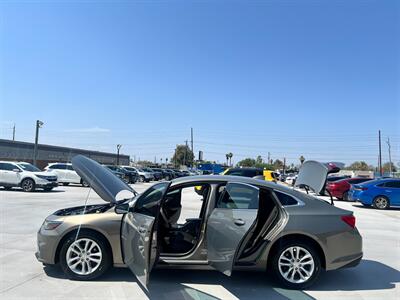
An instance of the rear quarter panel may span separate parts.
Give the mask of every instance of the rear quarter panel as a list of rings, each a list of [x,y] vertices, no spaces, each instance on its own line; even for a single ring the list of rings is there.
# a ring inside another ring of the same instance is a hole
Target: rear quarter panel
[[[268,245],[264,259],[267,259],[269,252],[277,240],[283,237],[287,237],[291,235],[298,234],[306,236],[314,240],[321,248],[324,254],[324,258],[326,263],[326,270],[331,270],[339,268],[362,256],[362,239],[357,229],[350,226],[341,220],[340,216],[352,214],[351,212],[337,208],[326,203],[317,203],[314,206],[312,203],[304,206],[287,206],[285,209],[288,215],[288,222],[280,234]]]

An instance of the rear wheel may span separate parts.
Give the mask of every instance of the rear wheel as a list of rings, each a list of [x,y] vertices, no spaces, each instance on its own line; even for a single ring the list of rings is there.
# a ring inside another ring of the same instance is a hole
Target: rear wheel
[[[388,209],[390,206],[389,199],[387,197],[383,196],[377,196],[373,201],[373,207],[377,209]]]
[[[320,274],[321,268],[321,262],[318,253],[308,243],[292,241],[282,243],[279,248],[274,254],[272,260],[272,268],[276,277],[283,286],[292,289],[303,289],[312,285]]]
[[[22,189],[26,192],[33,192],[35,189],[35,183],[32,179],[28,178],[24,179],[21,183],[21,185]]]
[[[79,234],[81,235],[75,240],[74,234],[67,239],[62,246],[60,253],[60,263],[64,272],[70,279],[77,280],[91,280],[104,274],[111,266],[111,252],[105,240],[98,234],[90,232]]]

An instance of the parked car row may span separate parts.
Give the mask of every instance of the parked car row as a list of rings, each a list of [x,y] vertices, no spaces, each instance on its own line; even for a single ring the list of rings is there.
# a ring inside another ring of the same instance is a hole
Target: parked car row
[[[45,167],[43,171],[33,165],[26,162],[18,162],[0,161],[0,186],[2,186],[7,190],[17,186],[27,192],[31,192],[41,188],[45,191],[49,191],[60,184],[64,185],[77,184],[88,187],[88,183],[80,177],[74,169],[71,163],[50,163]],[[198,175],[197,173],[172,169],[125,166],[107,165],[102,166],[107,168],[115,175],[126,183],[133,184],[137,182],[146,182],[164,180],[170,180],[181,177],[193,175]]]

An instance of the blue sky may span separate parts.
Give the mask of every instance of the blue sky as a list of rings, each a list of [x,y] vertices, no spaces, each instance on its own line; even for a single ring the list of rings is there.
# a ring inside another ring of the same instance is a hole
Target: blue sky
[[[400,127],[400,46],[400,6],[397,1],[320,1],[137,1],[25,1],[1,2],[0,7],[1,24],[0,55],[0,138],[10,138],[15,122],[17,140],[33,141],[35,119],[41,119],[45,124],[41,131],[40,142],[109,151],[114,151],[118,143],[124,144],[121,151],[137,158],[153,160],[172,156],[174,146],[190,138],[190,126],[195,129],[195,151],[203,150],[206,159],[224,161],[225,153],[233,151],[235,161],[259,154],[266,158],[269,151],[273,159],[286,157],[288,161],[297,163],[300,154],[309,159],[345,161],[364,160],[374,165],[377,160],[377,131],[381,128],[383,138],[391,137],[393,157],[399,163]],[[387,160],[387,146],[383,143],[384,160]]]

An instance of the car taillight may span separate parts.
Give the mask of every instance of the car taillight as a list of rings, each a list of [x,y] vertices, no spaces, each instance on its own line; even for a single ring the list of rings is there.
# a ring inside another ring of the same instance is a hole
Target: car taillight
[[[349,225],[350,227],[355,228],[356,220],[355,216],[353,215],[348,215],[344,216],[341,216],[342,221],[343,221]]]
[[[354,187],[355,190],[361,190],[364,191],[369,189],[366,187]]]

